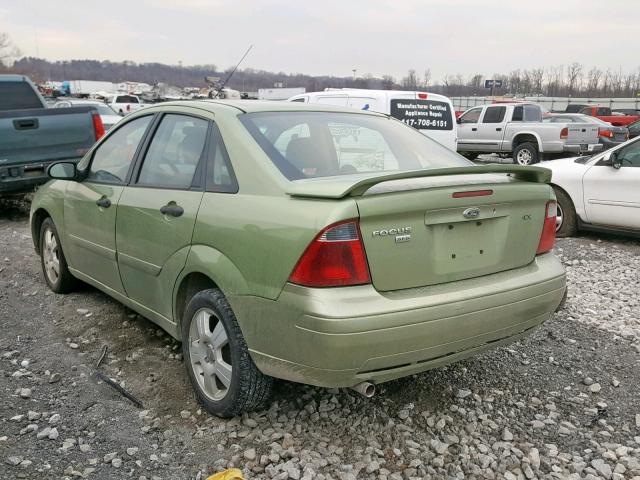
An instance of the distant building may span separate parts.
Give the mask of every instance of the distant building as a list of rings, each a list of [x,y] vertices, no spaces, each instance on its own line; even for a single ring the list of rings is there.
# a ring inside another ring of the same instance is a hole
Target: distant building
[[[276,88],[258,89],[258,100],[276,100],[283,101],[293,96],[305,93],[306,89],[303,87],[297,87],[293,88]]]

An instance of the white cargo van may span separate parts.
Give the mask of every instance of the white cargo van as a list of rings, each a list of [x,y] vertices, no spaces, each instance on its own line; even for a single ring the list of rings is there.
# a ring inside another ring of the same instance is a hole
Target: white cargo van
[[[328,89],[322,92],[311,92],[293,96],[287,101],[325,104],[341,106],[347,106],[361,110],[369,110],[386,114],[398,119],[419,130],[427,136],[437,141],[453,151],[457,150],[457,127],[454,110],[450,99],[441,95],[422,92],[383,90],[351,89]]]

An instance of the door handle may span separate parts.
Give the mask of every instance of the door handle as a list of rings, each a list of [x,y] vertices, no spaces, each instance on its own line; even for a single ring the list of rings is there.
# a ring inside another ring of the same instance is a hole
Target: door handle
[[[165,205],[160,208],[160,211],[163,215],[167,215],[175,217],[179,217],[184,213],[184,209],[172,201]]]
[[[471,131],[477,131],[477,128],[473,127],[475,128],[471,128]]]
[[[502,131],[502,128],[496,128],[496,131]]]
[[[105,196],[102,197],[96,201],[96,205],[100,206],[98,207],[108,208],[111,206],[111,202],[110,199]]]

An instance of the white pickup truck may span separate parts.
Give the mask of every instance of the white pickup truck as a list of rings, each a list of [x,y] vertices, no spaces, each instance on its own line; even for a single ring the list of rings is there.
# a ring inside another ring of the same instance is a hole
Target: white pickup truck
[[[105,98],[105,102],[116,112],[122,115],[126,115],[147,105],[140,100],[138,96],[127,94],[115,94]]]
[[[529,165],[558,154],[594,153],[601,150],[602,146],[599,142],[598,126],[590,123],[542,123],[542,110],[537,104],[517,102],[486,105],[469,109],[458,118],[458,136],[457,151],[471,158],[481,153],[498,153],[513,154],[514,164]]]

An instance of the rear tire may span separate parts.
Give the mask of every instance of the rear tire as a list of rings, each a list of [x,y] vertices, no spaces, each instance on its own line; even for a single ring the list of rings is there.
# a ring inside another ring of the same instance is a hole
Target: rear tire
[[[70,272],[62,248],[59,236],[53,220],[48,216],[42,223],[40,229],[39,247],[43,276],[49,288],[55,293],[64,294],[73,291],[77,285],[78,281]]]
[[[536,145],[529,142],[525,142],[520,144],[514,149],[513,154],[513,159],[514,163],[520,165],[525,166],[529,166],[538,163],[539,159],[539,153]]]
[[[250,356],[247,345],[230,305],[219,289],[208,289],[193,295],[186,308],[181,326],[183,355],[189,378],[199,401],[208,412],[220,417],[233,417],[245,412],[263,408],[270,398],[273,387],[273,379],[260,372]]]
[[[554,191],[556,196],[558,209],[558,214],[557,218],[558,220],[556,232],[557,237],[567,237],[574,236],[577,231],[577,217],[573,203],[569,196],[562,190],[554,186]]]

